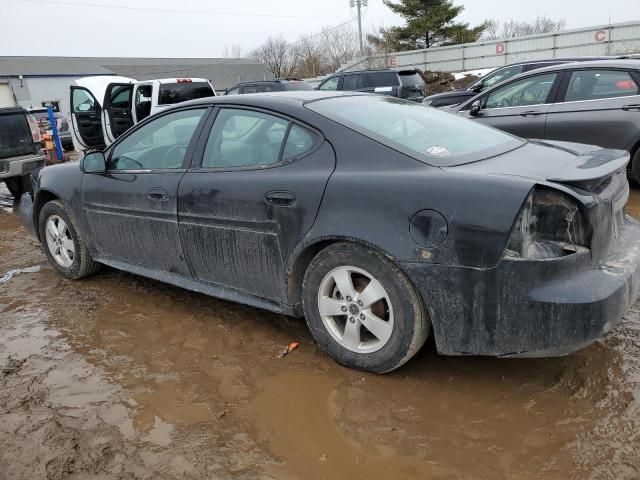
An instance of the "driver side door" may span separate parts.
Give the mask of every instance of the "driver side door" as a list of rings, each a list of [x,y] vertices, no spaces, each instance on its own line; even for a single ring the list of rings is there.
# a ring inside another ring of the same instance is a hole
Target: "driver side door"
[[[177,195],[178,186],[191,159],[194,143],[206,113],[206,108],[199,107],[174,111],[158,116],[125,134],[106,151],[107,165],[105,174],[84,174],[81,189],[82,207],[85,211],[87,238],[91,240],[90,248],[97,260],[116,267],[130,270],[134,267],[166,272],[189,277],[190,272],[182,254],[178,232]]]
[[[466,117],[524,138],[544,138],[546,117],[557,91],[562,76],[560,71],[543,74],[533,75],[513,81],[490,90],[484,94],[467,103],[459,113]],[[469,110],[474,101],[480,101],[481,109],[476,117],[469,114]]]

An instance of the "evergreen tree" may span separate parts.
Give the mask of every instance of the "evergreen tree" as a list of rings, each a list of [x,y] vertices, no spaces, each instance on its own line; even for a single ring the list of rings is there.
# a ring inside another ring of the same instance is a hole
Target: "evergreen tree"
[[[384,4],[407,21],[404,27],[392,27],[381,31],[379,36],[369,36],[369,40],[375,45],[382,45],[391,46],[395,50],[410,50],[473,42],[478,39],[487,26],[486,22],[476,27],[470,27],[468,23],[459,22],[455,21],[464,9],[464,6],[455,6],[452,0],[400,0],[397,4],[391,0],[383,0]]]

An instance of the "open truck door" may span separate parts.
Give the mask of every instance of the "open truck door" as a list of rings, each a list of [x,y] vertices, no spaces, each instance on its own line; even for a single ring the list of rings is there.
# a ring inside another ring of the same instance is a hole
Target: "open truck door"
[[[133,124],[126,121],[123,117],[120,100],[124,98],[126,104],[127,92],[118,90],[118,86],[130,86],[137,80],[125,77],[107,75],[78,78],[71,87],[71,116],[73,141],[76,149],[81,150],[102,149],[111,144],[113,140]],[[131,107],[130,102],[131,92],[129,92],[128,118],[131,119]],[[111,86],[115,86],[111,90],[113,98],[106,93]],[[108,99],[108,108],[106,112],[104,106]]]
[[[76,149],[80,150],[101,149],[105,144],[103,133],[101,115],[102,108],[94,95],[88,88],[77,86],[71,86],[70,98],[72,131],[73,139]]]
[[[101,119],[105,138],[105,143],[108,145],[112,143],[122,134],[135,124],[132,113],[132,100],[134,83],[110,83],[106,88]]]

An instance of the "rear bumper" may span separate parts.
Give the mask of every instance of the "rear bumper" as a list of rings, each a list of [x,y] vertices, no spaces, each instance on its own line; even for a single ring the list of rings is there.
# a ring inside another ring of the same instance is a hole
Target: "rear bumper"
[[[602,265],[594,265],[590,252],[586,251],[555,259],[534,261],[504,259],[494,269],[482,270],[410,263],[403,266],[422,294],[431,316],[437,346],[440,353],[453,355],[464,354],[531,357],[564,355],[588,345],[601,337],[614,327],[636,297],[640,283],[640,223],[627,216],[618,242]]]
[[[25,175],[33,171],[45,166],[45,155],[24,155],[26,156],[15,157],[4,159],[1,162],[5,165],[0,171],[0,179]]]

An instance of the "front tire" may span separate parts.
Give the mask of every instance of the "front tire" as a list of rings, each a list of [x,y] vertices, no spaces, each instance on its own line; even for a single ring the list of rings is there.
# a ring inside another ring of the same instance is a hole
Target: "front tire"
[[[71,218],[60,201],[55,200],[47,203],[42,207],[39,216],[39,235],[44,250],[51,265],[62,275],[73,280],[82,278],[96,273],[101,266],[92,259],[78,227]]]
[[[404,273],[391,261],[373,250],[350,243],[338,243],[325,248],[313,259],[306,272],[302,291],[304,311],[309,328],[316,342],[337,362],[348,367],[375,373],[386,373],[398,368],[410,359],[424,344],[430,329],[430,321],[418,292]]]

